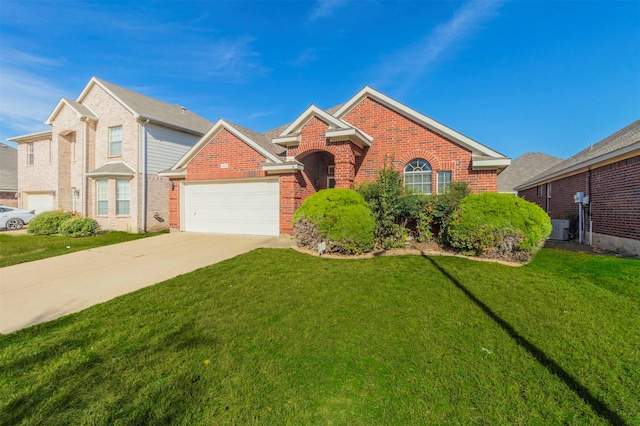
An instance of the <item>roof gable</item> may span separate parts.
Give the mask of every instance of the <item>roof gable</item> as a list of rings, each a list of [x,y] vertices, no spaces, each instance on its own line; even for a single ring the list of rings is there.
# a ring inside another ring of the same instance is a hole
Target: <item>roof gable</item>
[[[505,156],[470,138],[409,107],[368,86],[367,85],[354,96],[335,111],[332,115],[341,120],[354,108],[367,97],[372,99],[402,115],[450,139],[471,151],[474,155],[490,157],[498,159],[509,160]]]
[[[61,98],[60,100],[48,118],[46,119],[45,124],[52,125],[55,119],[65,106],[70,108],[76,115],[80,119],[88,119],[97,120],[98,116],[86,106],[80,103],[67,98]]]
[[[282,161],[277,154],[263,146],[263,144],[253,139],[255,136],[263,136],[240,126],[234,125],[223,120],[219,119],[203,137],[188,151],[182,157],[167,173],[176,172],[183,168],[219,133],[223,130],[227,130],[236,137],[262,155],[269,161],[276,163],[281,163]],[[245,132],[250,133],[245,135]]]
[[[95,77],[92,77],[77,99],[77,103],[82,103],[86,98],[93,87],[97,85],[111,96],[132,114],[136,119],[149,120],[158,124],[201,135],[207,132],[211,127],[213,123],[179,105],[172,105],[131,90],[116,85]]]
[[[314,105],[311,105],[287,127],[282,131],[279,137],[289,136],[299,131],[311,118],[316,117],[328,124],[329,127],[333,129],[347,129],[353,127],[338,119]]]
[[[326,133],[326,137],[331,140],[350,140],[362,147],[371,145],[373,138],[355,127],[335,117],[326,111],[322,110],[315,105],[311,105],[293,122],[288,126],[276,137],[272,139],[273,143],[285,146],[299,143],[299,133],[302,127],[311,119],[315,117],[327,124],[328,128]]]

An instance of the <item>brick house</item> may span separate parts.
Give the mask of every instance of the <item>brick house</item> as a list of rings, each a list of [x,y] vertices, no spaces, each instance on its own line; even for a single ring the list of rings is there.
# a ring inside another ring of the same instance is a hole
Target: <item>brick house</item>
[[[59,209],[78,213],[95,219],[103,229],[136,232],[160,230],[168,228],[168,179],[158,176],[158,172],[171,166],[206,133],[213,123],[177,105],[171,105],[94,77],[92,77],[76,100],[62,98],[45,122],[52,127],[50,131],[10,138],[18,144],[18,203],[20,207],[42,211]]]
[[[468,181],[475,192],[497,191],[497,176],[510,162],[509,158],[369,87],[365,87],[344,104],[326,111],[311,105],[291,123],[269,132],[261,134],[221,119],[170,169],[160,174],[170,178],[170,226],[171,230],[264,235],[292,234],[292,215],[305,199],[319,190],[332,187],[347,188],[375,179],[379,170],[387,164],[404,174],[405,184],[429,193],[441,192],[452,181]]]
[[[11,207],[17,207],[17,201],[16,197],[17,191],[17,149],[2,143],[0,143],[0,205],[3,205]]]
[[[550,168],[531,180],[517,187],[518,195],[539,205],[548,212],[552,220],[568,220],[571,228],[583,230],[576,238],[600,248],[640,256],[640,119],[624,128],[562,162]],[[589,198],[578,204],[575,195],[580,192]],[[578,222],[580,217],[584,218],[581,226]]]

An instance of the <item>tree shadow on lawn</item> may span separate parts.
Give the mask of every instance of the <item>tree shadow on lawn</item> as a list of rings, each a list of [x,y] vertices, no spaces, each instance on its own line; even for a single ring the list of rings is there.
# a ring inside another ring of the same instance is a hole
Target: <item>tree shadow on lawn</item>
[[[210,351],[218,342],[210,337],[198,332],[194,324],[187,322],[151,342],[140,342],[136,349],[103,351],[94,351],[92,346],[101,336],[92,335],[88,338],[82,339],[72,336],[62,341],[54,347],[38,353],[26,354],[2,369],[26,371],[36,370],[46,365],[57,364],[46,378],[30,385],[28,389],[4,406],[0,415],[0,424],[12,424],[50,422],[58,424],[74,424],[82,416],[89,414],[92,418],[85,421],[112,424],[121,421],[133,424],[174,424],[199,410],[207,380],[201,380],[202,360],[198,358],[188,365],[163,364],[156,354],[175,353],[177,359],[184,359],[204,350]]]
[[[461,291],[492,320],[506,332],[518,345],[524,349],[536,359],[538,363],[544,367],[552,374],[557,377],[563,382],[576,394],[583,400],[596,412],[611,424],[616,425],[627,425],[624,419],[619,415],[608,407],[606,403],[602,401],[595,396],[583,385],[579,382],[552,359],[542,350],[522,336],[506,321],[499,316],[488,306],[479,299],[467,288],[459,281],[450,274],[431,256],[424,254],[422,256],[428,260],[450,281]]]

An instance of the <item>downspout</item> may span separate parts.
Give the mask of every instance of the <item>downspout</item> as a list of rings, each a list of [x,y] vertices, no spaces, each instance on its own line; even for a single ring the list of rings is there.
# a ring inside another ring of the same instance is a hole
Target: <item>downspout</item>
[[[85,117],[84,121],[83,132],[83,140],[82,163],[83,176],[82,181],[82,199],[81,197],[82,205],[82,216],[85,217],[87,216],[87,132],[87,120]]]
[[[593,217],[591,214],[591,207],[593,203],[593,195],[591,192],[591,168],[589,168],[589,175],[588,173],[589,179],[589,245],[592,246],[593,244]]]
[[[141,151],[142,185],[142,231],[146,233],[147,231],[147,137],[146,126],[149,122],[149,119],[145,119],[147,120],[141,123],[142,134],[141,135],[142,147]]]

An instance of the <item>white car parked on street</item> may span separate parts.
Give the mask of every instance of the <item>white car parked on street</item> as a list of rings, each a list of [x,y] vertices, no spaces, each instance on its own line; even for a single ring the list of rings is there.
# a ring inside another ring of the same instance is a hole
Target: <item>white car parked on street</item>
[[[28,224],[36,215],[34,210],[28,210],[0,205],[0,229],[6,228],[8,230],[17,230],[22,229],[24,225]]]

